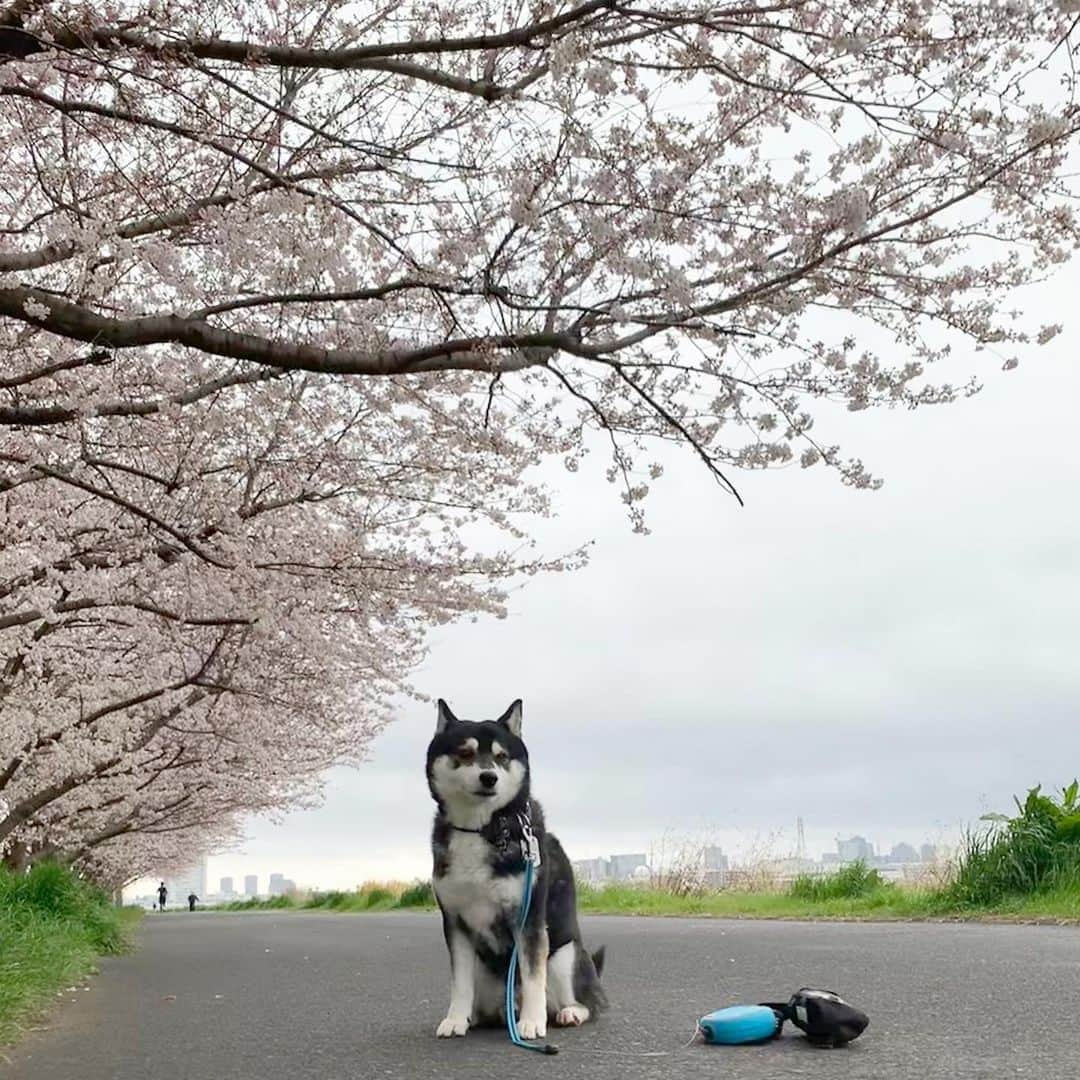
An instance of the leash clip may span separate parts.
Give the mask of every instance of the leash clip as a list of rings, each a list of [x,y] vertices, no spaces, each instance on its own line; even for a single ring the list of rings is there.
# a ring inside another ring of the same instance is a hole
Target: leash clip
[[[537,870],[541,865],[541,857],[540,844],[531,827],[531,817],[528,813],[519,815],[519,820],[522,830],[521,846],[523,857]]]

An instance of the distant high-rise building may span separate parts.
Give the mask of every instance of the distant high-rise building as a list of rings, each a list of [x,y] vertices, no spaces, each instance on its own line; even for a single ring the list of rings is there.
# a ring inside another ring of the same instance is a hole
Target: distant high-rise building
[[[707,871],[726,871],[729,867],[728,855],[724,854],[721,848],[717,846],[706,846],[703,851],[703,860],[704,864],[703,869]]]
[[[937,850],[935,846],[925,842],[920,848],[920,857],[923,862],[933,862],[937,856]]]
[[[234,879],[230,876],[220,878],[219,893],[225,897],[231,897],[234,893]]]
[[[596,882],[607,880],[611,877],[611,868],[608,860],[602,857],[592,858],[573,862],[573,870],[576,878],[581,881]]]
[[[706,845],[702,851],[702,883],[711,887],[718,888],[724,887],[728,881],[729,867],[729,858],[718,845]]]
[[[286,891],[284,874],[278,873],[272,873],[269,879],[268,894],[273,897],[283,895]]]
[[[837,850],[840,862],[853,862],[861,860],[869,864],[873,861],[874,855],[873,846],[864,837],[856,835],[847,840],[837,839]]]
[[[897,863],[907,863],[919,861],[919,854],[913,846],[907,843],[902,842],[893,846],[892,850],[889,857],[889,861]]]
[[[244,881],[244,891],[246,896],[255,898],[258,894],[258,879],[257,875],[250,874],[245,876]]]
[[[629,880],[640,866],[647,866],[648,860],[644,853],[613,854],[610,859],[611,875],[617,880]]]

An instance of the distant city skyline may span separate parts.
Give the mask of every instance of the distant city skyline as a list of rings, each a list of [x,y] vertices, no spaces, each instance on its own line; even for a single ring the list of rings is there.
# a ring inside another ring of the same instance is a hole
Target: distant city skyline
[[[126,887],[124,893],[127,902],[142,903],[145,907],[157,903],[157,884],[163,880],[167,890],[167,905],[174,907],[186,902],[189,895],[193,894],[204,904],[240,899],[235,887],[236,876],[230,875],[219,876],[217,889],[211,889],[209,884],[213,877],[210,872],[211,856],[204,855],[183,872],[142,878]],[[274,896],[296,891],[297,883],[278,871],[269,874],[266,893],[259,891],[257,874],[244,874],[244,897]]]
[[[729,884],[747,869],[771,869],[781,876],[792,876],[803,873],[826,873],[838,867],[859,861],[896,877],[905,876],[909,868],[932,864],[938,856],[938,847],[925,843],[918,849],[903,841],[894,844],[888,853],[878,852],[870,841],[857,834],[844,839],[837,837],[835,850],[823,852],[817,860],[805,854],[804,832],[800,822],[798,847],[794,853],[780,856],[767,855],[742,863],[735,861],[718,845],[707,844],[684,846],[671,855],[657,858],[643,853],[615,854],[571,861],[577,880],[593,883],[662,879],[668,873],[677,870],[719,888]]]
[[[363,863],[341,858],[334,867],[321,866],[322,873],[303,873],[304,859],[288,856],[254,859],[239,851],[206,856],[202,891],[196,890],[197,895],[229,899],[272,896],[296,889],[301,891],[352,890],[368,882],[426,880],[430,875],[430,857],[424,843],[415,851],[405,852],[399,865],[415,868],[410,872],[363,872]],[[669,835],[660,836],[652,843],[627,843],[616,849],[575,858],[576,852],[568,846],[568,853],[575,868],[595,867],[595,872],[583,871],[585,880],[630,880],[637,865],[655,869],[677,847],[696,847],[705,853],[705,870],[720,871],[761,863],[798,859],[798,833],[795,829],[752,834],[749,840],[725,830],[711,830],[705,838],[683,838],[677,842]],[[903,831],[904,839],[898,838],[900,830],[889,830],[888,840],[871,840],[859,832],[835,833],[826,841],[827,830],[809,826],[804,830],[805,861],[825,868],[861,856],[873,865],[926,861],[956,844],[960,830]],[[161,878],[147,878],[134,882],[125,889],[125,898],[149,897]],[[602,872],[600,863],[617,859],[618,873]],[[170,885],[170,903],[183,899]],[[726,834],[735,842],[713,843],[714,839]],[[233,883],[233,894],[226,897],[223,883]],[[212,892],[206,883],[218,879],[219,888]],[[243,896],[235,890],[235,882],[244,882]],[[176,881],[191,879],[190,872],[176,877]],[[259,866],[259,872],[249,872],[253,864]],[[805,834],[814,838],[807,846]]]

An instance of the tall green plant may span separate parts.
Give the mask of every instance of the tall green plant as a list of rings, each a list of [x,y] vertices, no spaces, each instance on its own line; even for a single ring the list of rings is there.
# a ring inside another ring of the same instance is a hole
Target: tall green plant
[[[790,886],[789,895],[799,899],[818,901],[864,897],[887,884],[876,869],[869,868],[863,860],[857,860],[830,874],[819,876],[803,874],[796,878]]]
[[[956,902],[976,906],[996,905],[1009,896],[1028,895],[1052,888],[1080,882],[1080,782],[1074,780],[1057,798],[1044,793],[1040,784],[1029,790],[1023,802],[1014,797],[1017,813],[1012,817],[1002,814],[986,814],[981,820],[987,823],[986,827],[966,833],[952,891]]]

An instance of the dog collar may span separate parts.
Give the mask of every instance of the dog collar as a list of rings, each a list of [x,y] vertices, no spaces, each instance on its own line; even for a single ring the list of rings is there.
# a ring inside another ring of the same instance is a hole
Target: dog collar
[[[485,831],[482,829],[475,829],[456,826],[449,824],[450,829],[467,833],[481,834]]]

